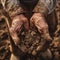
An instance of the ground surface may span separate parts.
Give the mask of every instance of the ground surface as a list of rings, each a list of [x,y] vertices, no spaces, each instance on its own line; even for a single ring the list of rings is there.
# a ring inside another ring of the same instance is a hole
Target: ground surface
[[[6,26],[6,22],[4,20],[0,20],[0,60],[9,60],[10,55],[9,46],[10,44],[8,36],[8,30]],[[54,46],[50,47],[52,52],[53,52],[53,56],[54,58],[53,59],[55,60],[59,60],[60,58],[60,27],[59,29],[60,25],[60,0],[58,0],[57,8],[56,9],[58,20],[58,26],[57,31],[55,35],[54,39],[51,45],[52,45]]]

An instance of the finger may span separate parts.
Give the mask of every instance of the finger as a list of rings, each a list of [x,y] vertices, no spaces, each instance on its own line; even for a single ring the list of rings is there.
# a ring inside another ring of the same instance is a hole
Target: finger
[[[34,16],[34,24],[38,30],[40,34],[41,33],[47,32],[48,28],[47,30],[48,26],[47,23],[45,21],[44,17],[41,16],[41,18],[38,14],[38,16]]]
[[[10,29],[12,38],[13,38],[15,44],[19,44],[20,40],[18,36],[18,33],[19,35],[22,29],[23,25],[22,19],[21,21],[19,18],[20,17],[15,17],[12,22],[12,25]]]
[[[30,29],[34,29],[35,25],[34,27],[34,22],[33,15],[30,20]]]
[[[32,55],[34,55],[34,56],[38,53],[35,51],[36,50],[32,51]]]
[[[25,19],[24,22],[24,28],[27,30],[29,30],[29,24],[28,19]]]

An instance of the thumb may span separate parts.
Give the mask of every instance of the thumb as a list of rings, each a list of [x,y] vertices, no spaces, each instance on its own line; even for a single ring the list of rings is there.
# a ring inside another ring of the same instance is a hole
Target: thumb
[[[29,24],[27,19],[24,23],[24,28],[27,30],[29,30]]]

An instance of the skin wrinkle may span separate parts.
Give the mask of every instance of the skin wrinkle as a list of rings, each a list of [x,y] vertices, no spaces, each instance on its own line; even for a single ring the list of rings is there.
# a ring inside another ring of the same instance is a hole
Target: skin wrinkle
[[[18,20],[16,23],[16,21],[11,24],[15,23],[14,24],[13,27],[16,32],[19,27],[20,27],[21,29],[22,22],[21,24]],[[15,25],[17,26],[14,26]],[[20,25],[21,26],[19,26],[19,25]]]

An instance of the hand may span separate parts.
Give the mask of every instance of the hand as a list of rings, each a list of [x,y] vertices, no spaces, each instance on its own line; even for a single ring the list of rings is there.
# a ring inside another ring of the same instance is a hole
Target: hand
[[[12,24],[12,25],[10,29],[11,35],[15,44],[19,44],[20,42],[20,38],[17,36],[20,34],[23,27],[23,25],[25,29],[28,30],[29,28],[28,22],[27,18],[23,15],[22,14],[17,16],[13,19]]]

